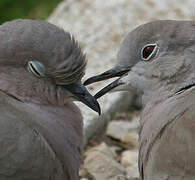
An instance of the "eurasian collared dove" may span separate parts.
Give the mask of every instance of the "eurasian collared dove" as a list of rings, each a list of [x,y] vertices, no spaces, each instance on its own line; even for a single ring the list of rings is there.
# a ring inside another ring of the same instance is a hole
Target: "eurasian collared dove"
[[[78,44],[70,34],[59,28],[45,21],[21,20],[16,20],[4,24],[0,26],[0,180],[77,180],[79,166],[81,162],[82,146],[82,116],[80,111],[72,101],[72,98],[82,102],[94,110],[100,113],[100,109],[98,103],[93,96],[90,95],[85,87],[81,84],[81,79],[84,74],[86,62],[85,57]]]
[[[117,90],[125,90],[133,88],[140,90],[143,94],[142,98],[144,107],[141,120],[139,159],[139,169],[142,180],[195,180],[195,21],[173,21],[157,21],[145,24],[140,26],[128,34],[122,44],[118,56],[118,61],[116,66],[110,70],[100,75],[88,79],[84,84],[86,85],[95,82],[113,77],[119,76],[119,78],[96,94],[97,99],[112,89]]]

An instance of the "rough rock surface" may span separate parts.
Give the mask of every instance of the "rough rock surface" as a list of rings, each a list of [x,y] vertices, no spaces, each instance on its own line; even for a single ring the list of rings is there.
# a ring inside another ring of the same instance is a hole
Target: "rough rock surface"
[[[128,180],[134,178],[138,178],[139,176],[137,162],[138,164],[138,155],[137,146],[133,146],[126,142],[124,142],[119,138],[114,138],[111,136],[106,134],[97,140],[91,140],[90,145],[85,153],[84,163],[80,171],[80,178],[88,178],[88,180]],[[137,128],[138,128],[137,122],[139,118],[138,113],[129,111],[129,112],[125,114],[121,113],[117,113],[115,117],[114,116],[115,121],[109,122],[107,129],[113,127],[112,124],[110,127],[110,124],[118,122],[123,123],[127,126],[123,126],[123,131],[129,133],[129,128],[133,132],[138,136]],[[138,144],[138,139],[132,141],[136,144]],[[116,127],[113,128],[116,129]]]
[[[107,127],[106,134],[111,137],[115,139],[119,140],[124,143],[126,143],[130,145],[135,147],[136,149],[138,146],[138,132],[137,134],[139,127],[139,117],[137,117],[130,123],[127,121],[118,120],[114,120],[109,123]]]
[[[92,148],[88,151],[86,153],[87,155],[84,162],[84,166],[91,175],[96,179],[102,179],[111,180],[117,176],[122,175],[125,173],[125,168],[119,163],[114,159],[112,153],[107,145],[103,143],[96,147]],[[110,151],[110,153],[107,152]]]
[[[128,150],[124,151],[121,155],[121,163],[124,167],[133,166],[133,165],[138,163],[138,153],[137,151],[133,151]]]

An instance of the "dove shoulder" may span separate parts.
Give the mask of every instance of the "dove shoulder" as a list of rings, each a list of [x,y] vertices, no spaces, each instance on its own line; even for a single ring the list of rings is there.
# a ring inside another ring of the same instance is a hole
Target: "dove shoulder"
[[[179,94],[175,95],[155,105],[146,105],[142,115],[141,127],[140,136],[140,148],[139,165],[139,169],[142,177],[142,179],[144,175],[144,180],[163,179],[175,178],[179,178],[183,177],[183,180],[191,180],[195,178],[195,135],[195,88],[191,88]]]
[[[82,117],[79,109],[72,103],[68,103],[63,107],[41,106],[21,102],[9,96],[2,92],[0,92],[0,148],[0,179],[3,180],[32,180],[61,180],[78,179],[78,170],[81,162],[82,144]],[[74,117],[70,115],[74,113]]]

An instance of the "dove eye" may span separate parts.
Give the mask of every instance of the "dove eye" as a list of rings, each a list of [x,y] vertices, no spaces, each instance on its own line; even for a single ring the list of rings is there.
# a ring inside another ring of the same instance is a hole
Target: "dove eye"
[[[34,74],[35,76],[40,77],[44,77],[45,75],[45,68],[43,64],[38,61],[29,61],[27,65],[27,67],[28,71]]]
[[[144,46],[141,51],[141,56],[142,60],[148,61],[149,60],[156,56],[159,50],[159,48],[157,44],[148,44]]]

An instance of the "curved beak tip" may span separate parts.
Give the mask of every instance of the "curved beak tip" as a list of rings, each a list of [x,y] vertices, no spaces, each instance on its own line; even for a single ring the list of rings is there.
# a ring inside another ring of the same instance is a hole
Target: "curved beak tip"
[[[99,114],[100,117],[101,113],[101,109],[99,104],[96,100],[97,104],[95,111]]]
[[[64,86],[67,90],[73,94],[75,98],[76,99],[81,102],[83,103],[90,108],[96,112],[100,115],[101,113],[101,109],[99,104],[96,98],[91,95],[88,91],[84,85],[80,84],[72,84]]]
[[[83,103],[96,112],[100,115],[101,115],[101,110],[100,106],[98,102],[95,98],[96,97],[91,96],[90,97],[86,98],[88,99],[87,101],[82,101]],[[89,99],[88,98],[91,98]]]

